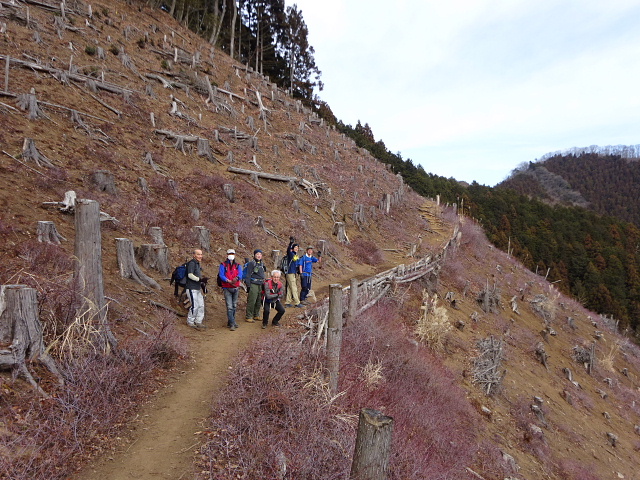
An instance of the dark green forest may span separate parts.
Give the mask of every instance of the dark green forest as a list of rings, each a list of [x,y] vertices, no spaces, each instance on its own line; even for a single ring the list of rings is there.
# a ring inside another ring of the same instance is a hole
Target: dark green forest
[[[464,213],[478,220],[492,243],[506,251],[508,247],[530,269],[545,275],[564,292],[573,296],[590,309],[619,320],[623,329],[629,327],[640,335],[640,205],[635,199],[640,178],[640,162],[630,162],[617,156],[602,157],[594,154],[549,158],[543,166],[531,163],[526,168],[547,168],[546,177],[552,179],[556,190],[563,190],[570,204],[588,204],[594,211],[576,207],[560,206],[546,186],[524,177],[513,177],[500,188],[491,188],[474,183],[470,185],[429,173],[421,165],[388,150],[384,142],[376,139],[369,125],[358,122],[354,127],[338,120],[328,104],[313,94],[315,90],[322,90],[321,73],[314,60],[314,49],[308,42],[308,30],[301,11],[295,6],[285,8],[284,0],[152,0],[147,3],[163,10],[238,61],[265,75],[318,112],[325,120],[402,176],[417,193],[430,198],[440,195],[443,202],[464,204]],[[612,168],[603,169],[603,161]]]
[[[382,141],[376,141],[370,127],[359,122],[355,128],[337,121],[338,129],[354,139],[359,147],[366,148],[379,160],[392,166],[394,171],[401,173],[406,183],[423,196],[432,198],[439,194],[444,202],[464,204],[465,214],[473,217],[481,223],[490,241],[505,252],[510,245],[513,254],[531,270],[545,276],[565,293],[571,295],[588,308],[602,314],[611,315],[619,321],[622,329],[630,328],[640,335],[640,228],[635,224],[578,207],[553,206],[510,189],[488,187],[474,183],[468,186],[455,180],[427,173],[421,165],[416,165],[409,159],[403,160],[399,153],[391,153]],[[581,168],[579,160],[569,168],[575,172]]]

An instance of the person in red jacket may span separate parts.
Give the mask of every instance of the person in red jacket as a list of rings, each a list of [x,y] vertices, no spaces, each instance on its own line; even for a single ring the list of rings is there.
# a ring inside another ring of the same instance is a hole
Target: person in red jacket
[[[231,331],[236,330],[238,326],[235,320],[235,316],[238,302],[238,295],[243,273],[241,266],[235,260],[235,250],[230,248],[227,252],[227,258],[224,262],[220,264],[219,271],[219,275],[226,303],[228,323],[227,324]]]
[[[276,327],[280,326],[279,322],[285,311],[285,309],[281,302],[284,291],[283,283],[280,281],[281,273],[278,269],[271,272],[271,277],[263,283],[262,297],[264,306],[262,328],[265,329],[268,324],[271,306],[275,308],[277,312],[276,316],[273,318],[272,325]]]

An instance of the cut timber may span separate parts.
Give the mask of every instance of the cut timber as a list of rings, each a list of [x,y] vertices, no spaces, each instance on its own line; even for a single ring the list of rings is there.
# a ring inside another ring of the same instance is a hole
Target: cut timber
[[[143,244],[139,247],[135,248],[135,253],[136,259],[140,261],[143,267],[155,270],[161,274],[166,276],[170,273],[170,269],[168,255],[168,246],[161,244]]]
[[[389,459],[393,427],[393,419],[375,410],[369,409],[363,409],[360,413],[355,449],[349,478],[353,480],[387,480]]]
[[[38,316],[37,293],[35,289],[22,285],[5,285],[0,288],[0,368],[10,368],[14,373],[23,377],[41,394],[47,396],[33,378],[27,367],[26,362],[40,361],[56,376],[62,385],[62,378],[53,359],[49,356],[44,347],[41,324]]]
[[[124,238],[116,238],[117,261],[121,277],[131,279],[144,286],[156,289],[161,289],[160,285],[153,279],[142,272],[138,266],[135,259],[133,243],[130,239]]]
[[[244,169],[230,166],[227,170],[232,173],[242,174],[251,176],[255,174],[258,178],[262,178],[270,180],[286,182],[290,182],[291,181],[296,182],[299,180],[295,177],[285,176],[286,175],[273,174]]]
[[[37,241],[43,243],[55,244],[57,245],[61,243],[61,239],[66,241],[66,238],[59,234],[53,221],[38,221],[37,228]]]
[[[84,331],[79,334],[90,343],[94,350],[106,353],[117,346],[117,341],[110,329],[107,319],[107,306],[104,295],[104,287],[102,258],[99,203],[93,200],[80,199],[76,201],[75,220],[75,247],[74,254],[75,262],[74,275],[76,318],[75,324]]]

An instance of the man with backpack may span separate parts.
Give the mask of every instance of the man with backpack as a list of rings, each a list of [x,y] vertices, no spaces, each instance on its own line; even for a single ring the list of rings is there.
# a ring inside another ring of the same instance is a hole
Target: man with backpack
[[[239,289],[243,275],[243,271],[239,264],[235,261],[235,249],[227,249],[227,259],[220,265],[218,275],[218,283],[222,288],[224,295],[227,311],[227,317],[228,321],[227,325],[231,331],[235,331],[238,326],[235,320],[235,316],[237,307]]]
[[[259,248],[254,251],[254,258],[245,264],[244,268],[243,277],[248,292],[245,321],[253,324],[256,320],[260,320],[261,298],[262,286],[266,278],[266,269],[262,259],[262,252]]]
[[[282,270],[285,274],[286,282],[286,296],[285,307],[301,307],[300,302],[300,298],[298,293],[297,276],[300,272],[300,268],[299,263],[300,257],[298,254],[299,246],[295,241],[295,237],[290,237],[290,242],[287,248],[287,253],[285,257],[283,257]]]
[[[207,282],[207,278],[202,275],[201,267],[200,263],[203,257],[202,249],[195,249],[193,253],[193,257],[187,264],[186,287],[191,304],[187,318],[187,325],[198,330],[204,329],[203,323],[204,315],[204,297],[202,291],[202,284]]]
[[[262,322],[262,328],[266,330],[269,320],[270,310],[273,306],[277,312],[276,316],[272,319],[272,325],[275,327],[280,327],[279,322],[285,311],[285,309],[282,305],[281,300],[284,293],[283,283],[280,281],[281,273],[278,269],[271,272],[271,277],[264,282],[262,292],[264,306]]]
[[[312,284],[313,264],[321,261],[322,252],[318,252],[318,258],[313,255],[314,250],[312,246],[307,247],[305,255],[302,256],[299,261],[301,276],[301,292],[300,297],[301,303],[305,303],[307,297],[311,289]]]

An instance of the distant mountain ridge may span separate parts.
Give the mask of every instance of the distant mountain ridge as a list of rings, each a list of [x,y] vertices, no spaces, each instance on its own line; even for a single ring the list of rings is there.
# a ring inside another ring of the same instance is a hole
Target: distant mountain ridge
[[[640,189],[640,162],[636,158],[627,155],[638,155],[638,145],[618,148],[623,154],[584,153],[563,155],[557,154],[542,161],[529,163],[515,170],[508,179],[498,184],[496,188],[507,188],[548,203],[583,207],[604,215],[612,216],[640,226],[640,200],[637,194]],[[601,152],[615,147],[602,147]]]

